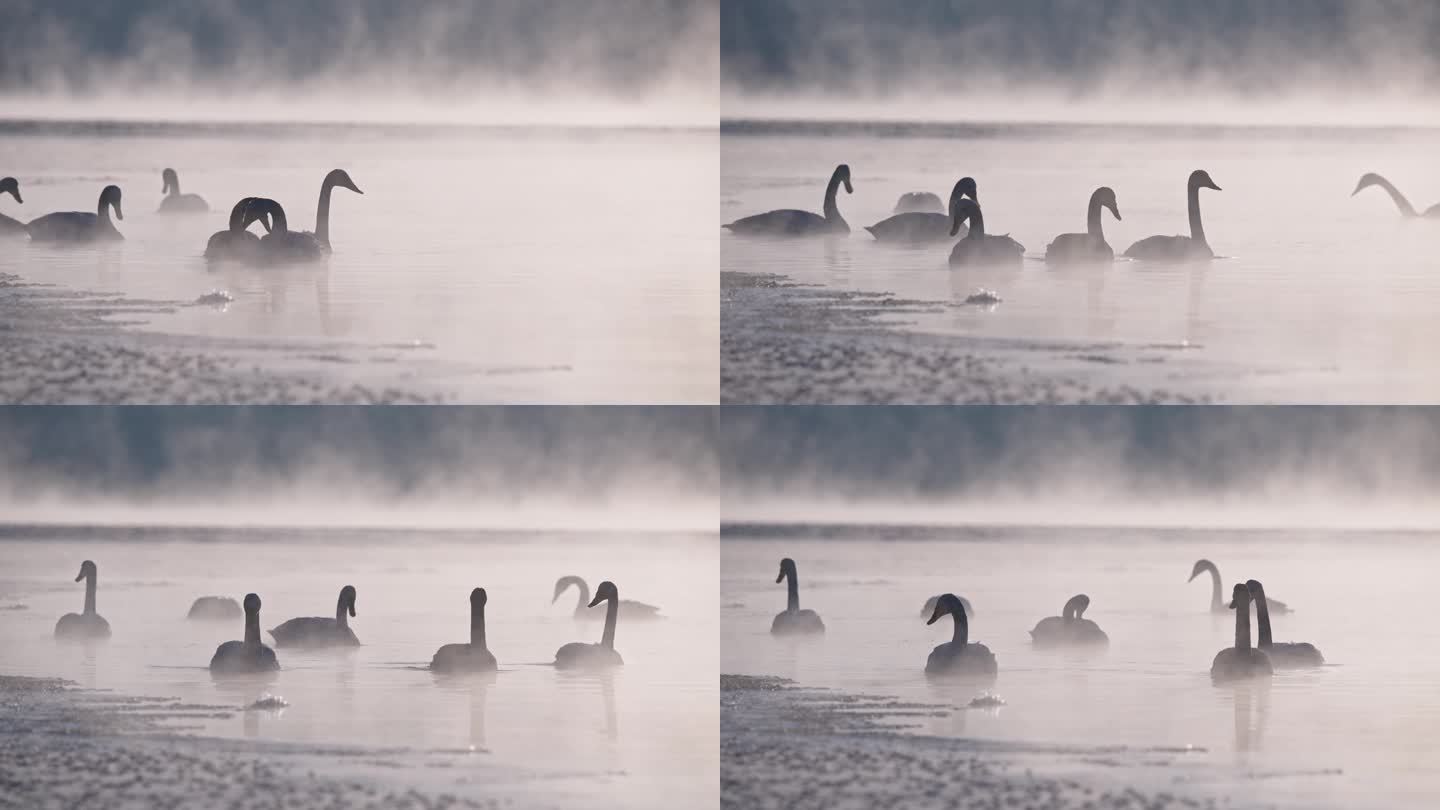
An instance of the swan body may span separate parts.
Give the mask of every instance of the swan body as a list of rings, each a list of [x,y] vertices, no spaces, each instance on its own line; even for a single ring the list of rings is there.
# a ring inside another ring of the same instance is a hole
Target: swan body
[[[1228,613],[1230,609],[1221,597],[1223,589],[1221,578],[1216,565],[1207,559],[1199,559],[1193,566],[1191,575],[1187,581],[1192,581],[1202,573],[1209,572],[1212,582],[1212,597],[1210,609],[1212,613],[1223,614]],[[1278,600],[1270,599],[1268,603],[1268,611],[1280,614],[1284,614],[1292,612],[1286,604]]]
[[[993,680],[998,673],[998,666],[995,656],[984,644],[968,643],[968,622],[961,599],[953,594],[943,594],[937,601],[936,607],[926,624],[933,624],[946,614],[952,616],[954,624],[952,641],[936,646],[928,656],[925,670],[926,676],[939,677]]]
[[[963,221],[969,220],[969,233],[953,246],[948,262],[952,268],[972,266],[1020,267],[1025,247],[1007,235],[991,235],[986,233],[982,213],[978,203],[970,199],[952,200],[951,213],[951,234],[957,234]]]
[[[561,669],[605,669],[623,665],[623,660],[614,647],[614,637],[619,607],[618,589],[611,581],[604,581],[599,586],[591,606],[606,602],[606,617],[601,643],[591,644],[575,642],[565,644],[557,650],[554,665]]]
[[[237,202],[231,212],[227,229],[213,234],[208,241],[204,256],[209,261],[229,260],[247,262],[259,261],[260,237],[247,230],[250,224],[259,220],[268,233],[272,229],[271,218],[264,207],[250,205],[259,198],[247,197]]]
[[[243,641],[229,641],[219,645],[210,662],[209,668],[212,675],[248,675],[272,672],[280,669],[277,658],[273,650],[261,642],[259,624],[260,598],[252,592],[244,597],[245,632]]]
[[[348,617],[356,616],[355,607],[356,591],[353,586],[347,585],[341,589],[338,599],[335,618],[321,617],[308,617],[291,619],[268,631],[275,641],[277,647],[327,648],[360,646],[360,641],[348,624]]]
[[[1246,582],[1246,587],[1256,607],[1259,632],[1258,648],[1267,654],[1275,669],[1291,669],[1317,667],[1324,664],[1324,656],[1312,643],[1273,643],[1267,601],[1262,584],[1253,579]]]
[[[1174,263],[1213,259],[1214,254],[1207,241],[1201,219],[1199,203],[1199,189],[1221,190],[1204,170],[1195,170],[1190,175],[1187,184],[1187,206],[1191,236],[1152,236],[1136,242],[1125,251],[1125,256],[1136,260]]]
[[[1233,604],[1236,615],[1236,638],[1234,646],[1220,651],[1213,660],[1210,674],[1213,682],[1220,683],[1272,676],[1273,667],[1268,656],[1261,650],[1251,646],[1249,620],[1250,596],[1246,585],[1236,584],[1233,590]]]
[[[940,595],[936,595],[927,599],[922,609],[921,618],[928,618],[932,616],[940,599]],[[967,619],[973,619],[975,615],[973,607],[968,599],[962,596],[958,596],[967,617]]]
[[[573,614],[575,619],[600,620],[605,618],[608,607],[594,607],[590,605],[591,593],[590,588],[583,578],[571,575],[558,578],[555,584],[552,600],[553,605],[571,585],[577,588],[579,597]],[[630,600],[621,600],[619,607],[619,616],[627,620],[651,620],[665,618],[658,613],[658,607],[641,602]]]
[[[60,212],[48,214],[31,221],[26,227],[32,241],[79,243],[103,241],[119,241],[124,239],[109,217],[112,209],[116,218],[123,221],[120,187],[109,184],[103,189],[99,198],[96,213],[72,212]]]
[[[943,212],[936,197],[934,211],[918,209],[896,214],[866,228],[877,241],[886,243],[919,244],[942,241],[952,238],[950,216]],[[956,183],[950,196],[951,204],[965,196],[978,201],[975,180],[966,176]]]
[[[772,622],[771,635],[792,635],[825,633],[825,627],[819,615],[812,610],[802,610],[799,605],[797,568],[793,560],[785,557],[780,563],[779,574],[775,582],[787,581],[787,609],[776,615]]]
[[[0,237],[11,236],[22,236],[28,233],[25,224],[13,218],[0,214]],[[23,204],[23,199],[20,194],[17,180],[12,177],[4,177],[0,182],[0,194],[8,193],[13,196],[17,203]]]
[[[1371,186],[1379,186],[1387,192],[1403,217],[1412,218],[1440,219],[1440,204],[1433,205],[1422,213],[1418,213],[1407,199],[1390,181],[1375,173],[1366,173],[1360,179],[1355,189],[1352,193],[1352,197],[1364,189]]]
[[[161,194],[165,194],[157,212],[164,214],[183,214],[204,213],[210,210],[208,205],[204,199],[198,195],[192,194],[182,194],[177,174],[173,168],[165,168],[162,174],[163,189]]]
[[[1063,616],[1053,616],[1042,619],[1031,632],[1032,642],[1037,648],[1077,646],[1108,645],[1108,637],[1095,622],[1082,617],[1090,602],[1088,596],[1081,594],[1073,597],[1064,605]]]
[[[60,618],[55,627],[54,634],[56,639],[88,641],[108,639],[111,634],[110,626],[106,620],[96,612],[96,595],[98,570],[94,561],[86,560],[81,566],[75,582],[86,581],[86,588],[83,612],[66,614]]]
[[[1068,233],[1057,236],[1046,248],[1045,261],[1052,264],[1088,264],[1113,262],[1114,252],[1104,237],[1101,222],[1101,208],[1108,208],[1117,221],[1121,220],[1114,192],[1110,187],[1099,187],[1092,193],[1087,210],[1087,231],[1083,233]]]
[[[207,621],[232,620],[243,616],[243,610],[237,601],[230,597],[206,596],[195,599],[187,615],[187,619]]]
[[[732,232],[741,235],[798,236],[831,235],[847,235],[850,231],[849,226],[840,214],[836,201],[838,189],[843,183],[847,193],[853,193],[848,164],[841,164],[835,169],[827,186],[823,207],[823,216],[809,212],[791,209],[776,210],[743,218],[723,226]]]
[[[943,215],[945,211],[942,201],[939,196],[931,192],[910,192],[901,195],[897,201],[892,213],[896,214],[913,213],[937,213]]]
[[[439,674],[466,674],[496,671],[498,665],[495,656],[488,650],[485,633],[484,608],[488,598],[484,588],[474,588],[470,594],[471,610],[471,625],[470,642],[462,644],[447,644],[438,649],[431,660],[430,669]]]

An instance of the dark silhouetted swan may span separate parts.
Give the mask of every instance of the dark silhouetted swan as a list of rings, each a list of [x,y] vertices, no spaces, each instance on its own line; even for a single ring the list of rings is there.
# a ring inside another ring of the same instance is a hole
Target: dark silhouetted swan
[[[575,618],[599,620],[604,618],[609,609],[592,606],[590,602],[591,594],[589,586],[581,577],[571,575],[558,578],[555,584],[552,602],[553,605],[570,586],[578,588],[578,600],[573,614]],[[627,620],[647,620],[664,618],[658,615],[659,607],[632,600],[622,600],[619,606],[619,615]]]
[[[932,192],[909,192],[901,195],[897,201],[892,213],[896,214],[911,213],[937,213],[943,215],[946,210],[940,197]]]
[[[82,563],[75,581],[85,580],[85,599],[83,612],[66,614],[60,618],[55,627],[54,638],[66,640],[96,640],[109,638],[111,634],[110,626],[106,620],[96,612],[97,567],[93,561],[87,560]]]
[[[1081,594],[1073,597],[1063,607],[1063,616],[1053,616],[1042,619],[1031,632],[1033,645],[1039,648],[1069,646],[1108,645],[1108,636],[1093,621],[1083,618],[1084,611],[1088,608],[1090,601],[1088,596]]]
[[[1212,577],[1212,597],[1210,609],[1212,613],[1228,613],[1228,607],[1222,599],[1223,587],[1221,577],[1215,564],[1207,559],[1201,559],[1196,561],[1192,569],[1192,573],[1187,581],[1192,581],[1202,573],[1207,571]],[[1292,612],[1286,604],[1278,600],[1270,599],[1269,604],[1269,609],[1278,614],[1282,614]]]
[[[319,616],[289,619],[269,632],[278,647],[320,648],[342,646],[350,647],[360,646],[360,642],[348,624],[348,618],[356,615],[355,605],[356,591],[352,585],[346,585],[340,590],[334,619]]]
[[[802,610],[799,606],[797,566],[791,558],[783,558],[780,563],[779,573],[775,581],[777,584],[788,579],[787,588],[787,609],[776,615],[772,623],[771,633],[776,635],[824,633],[825,629],[823,622],[814,610]]]
[[[230,597],[206,596],[195,599],[187,615],[187,619],[204,621],[233,620],[243,615],[243,610],[237,601]]]
[[[1440,204],[1435,205],[1421,213],[1417,213],[1406,197],[1389,181],[1380,175],[1373,173],[1367,173],[1361,177],[1355,189],[1352,193],[1352,197],[1364,189],[1371,186],[1379,186],[1387,192],[1399,210],[1403,217],[1410,218],[1418,217],[1440,219]]]
[[[938,204],[935,212],[915,212],[899,213],[866,228],[878,242],[916,244],[948,240],[959,233],[952,233],[951,215],[939,211]],[[976,184],[972,177],[964,177],[956,183],[950,196],[950,211],[954,206],[956,201],[966,196],[978,202]]]
[[[108,185],[102,191],[99,198],[96,213],[72,212],[60,212],[48,214],[31,221],[26,227],[33,242],[83,242],[123,240],[123,236],[116,230],[109,213],[112,207],[116,218],[123,221],[123,214],[121,206],[121,191],[118,186]]]
[[[1207,242],[1201,219],[1199,203],[1199,189],[1204,188],[1221,191],[1205,170],[1195,170],[1189,177],[1187,184],[1187,201],[1189,222],[1191,232],[1190,236],[1151,236],[1134,243],[1124,252],[1126,257],[1147,261],[1168,262],[1181,262],[1213,259],[1214,254]]]
[[[457,674],[491,672],[497,670],[497,660],[487,647],[484,614],[485,605],[488,599],[486,590],[476,587],[470,594],[471,613],[470,624],[470,642],[462,644],[447,644],[438,649],[429,665],[432,671],[443,674]]]
[[[1267,600],[1261,583],[1253,579],[1246,582],[1246,587],[1256,607],[1259,633],[1258,647],[1267,654],[1276,669],[1290,669],[1323,666],[1324,658],[1321,652],[1312,643],[1273,643]]]
[[[968,643],[968,623],[961,598],[948,593],[939,597],[934,611],[926,623],[931,625],[947,614],[953,618],[954,622],[952,641],[936,646],[929,655],[925,669],[927,676],[982,678],[992,679],[997,675],[998,667],[995,656],[984,644]]]
[[[555,666],[562,669],[601,669],[623,665],[623,660],[614,647],[614,638],[620,602],[616,586],[611,581],[604,581],[598,586],[594,600],[589,605],[594,606],[603,601],[608,602],[602,639],[598,645],[575,642],[565,644],[556,651]]]
[[[843,184],[848,194],[853,192],[848,165],[840,164],[834,171],[826,189],[823,208],[823,217],[810,212],[791,209],[776,210],[743,218],[723,226],[734,233],[744,235],[803,236],[834,234],[849,234],[850,228],[841,215],[836,204],[838,187]]]
[[[922,618],[928,618],[932,616],[940,598],[940,594],[927,599],[921,613]],[[973,619],[975,615],[973,607],[966,597],[957,597],[961,602],[967,617]]]
[[[9,236],[22,236],[28,233],[25,224],[13,218],[0,214],[0,237]],[[0,195],[7,193],[11,194],[18,203],[23,204],[18,185],[18,181],[13,177],[4,177],[0,182]]]
[[[271,233],[261,239],[261,262],[272,264],[300,263],[319,260],[332,251],[329,235],[329,222],[332,191],[337,187],[363,194],[344,170],[336,169],[329,172],[322,183],[317,210],[316,229],[314,233],[290,231],[282,208],[272,200],[261,198],[252,204],[269,213],[272,221]]]
[[[1237,584],[1233,590],[1233,606],[1236,616],[1236,629],[1235,646],[1220,651],[1215,657],[1211,669],[1211,680],[1218,683],[1260,677],[1267,677],[1273,674],[1273,667],[1266,653],[1251,646],[1249,621],[1250,607],[1250,595],[1245,585]]]
[[[259,221],[268,233],[272,228],[271,219],[267,207],[251,205],[259,198],[247,197],[238,201],[231,211],[227,229],[213,234],[209,239],[204,255],[207,260],[214,261],[230,260],[251,262],[259,260],[260,237],[246,230],[252,222]]]
[[[1059,235],[1047,246],[1045,258],[1047,263],[1064,264],[1107,263],[1113,261],[1114,255],[1113,249],[1105,240],[1101,223],[1101,208],[1108,208],[1117,220],[1121,220],[1114,192],[1110,187],[1100,187],[1093,192],[1088,203],[1086,233],[1068,233]]]
[[[1007,235],[990,235],[986,233],[982,212],[978,203],[970,199],[952,200],[951,211],[952,222],[951,235],[958,233],[963,221],[969,220],[969,233],[954,245],[950,254],[949,263],[951,267],[976,266],[1021,266],[1025,247]]]
[[[163,183],[162,194],[166,195],[162,200],[158,212],[164,214],[177,214],[204,213],[210,210],[208,204],[199,195],[191,194],[182,194],[177,174],[173,168],[165,168],[162,174]]]
[[[228,641],[218,647],[209,665],[211,673],[217,675],[242,675],[272,672],[280,669],[275,652],[261,642],[259,615],[261,601],[257,594],[251,593],[244,596],[245,628],[243,641]]]

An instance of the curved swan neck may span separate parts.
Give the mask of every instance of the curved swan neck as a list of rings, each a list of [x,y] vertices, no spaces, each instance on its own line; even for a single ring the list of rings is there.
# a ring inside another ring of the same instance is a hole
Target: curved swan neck
[[[1187,203],[1189,221],[1192,239],[1202,244],[1208,244],[1201,219],[1199,200],[1200,186],[1192,181],[1188,186]],[[1098,222],[1098,213],[1096,216]]]
[[[1210,564],[1206,568],[1212,579],[1212,609],[1218,610],[1224,607],[1222,596],[1222,588],[1221,579],[1216,566]]]
[[[570,585],[574,585],[578,589],[579,597],[577,601],[576,610],[577,613],[582,613],[586,611],[591,600],[590,590],[587,583],[582,579],[578,577],[567,577],[563,581]]]
[[[1235,649],[1240,650],[1246,650],[1251,648],[1251,640],[1249,619],[1250,613],[1249,596],[1235,599],[1236,627]]]
[[[1089,236],[1103,240],[1103,234],[1101,222],[1102,204],[1099,198],[1099,193],[1093,194],[1089,202],[1087,212],[1087,232]]]
[[[258,610],[255,611],[246,611],[246,617],[244,643],[247,646],[261,646],[259,614]]]
[[[1378,175],[1370,175],[1370,184],[1379,186],[1387,192],[1404,217],[1416,217],[1417,213],[1406,197],[1387,179]]]
[[[787,586],[787,611],[794,612],[798,611],[800,607],[798,592],[798,574],[794,567],[786,570]]]
[[[1262,590],[1258,590],[1251,595],[1255,603],[1259,636],[1259,646],[1263,649],[1273,644],[1268,611],[1268,602]]]
[[[485,607],[483,603],[472,604],[470,639],[471,646],[483,649],[487,649],[484,612]]]
[[[1071,621],[1078,617],[1083,609],[1083,600],[1077,596],[1068,601],[1065,605],[1063,611],[1063,619],[1066,621]]]
[[[838,209],[837,201],[837,193],[842,181],[841,173],[837,170],[832,176],[827,186],[824,200],[823,211],[825,219],[831,223],[846,224]]]
[[[325,248],[330,249],[328,220],[329,218],[332,192],[336,181],[328,175],[322,185],[317,208],[315,237]]]
[[[965,615],[963,604],[959,604],[952,610],[953,624],[953,628],[952,643],[962,648],[968,644],[968,620]]]
[[[87,572],[84,611],[85,615],[91,615],[96,614],[97,573],[93,569]]]
[[[614,649],[614,639],[618,614],[619,603],[618,598],[612,597],[607,600],[607,604],[605,624],[602,639],[602,645],[610,649]]]
[[[336,618],[336,622],[342,627],[348,626],[347,621],[347,605],[344,593],[337,599]]]

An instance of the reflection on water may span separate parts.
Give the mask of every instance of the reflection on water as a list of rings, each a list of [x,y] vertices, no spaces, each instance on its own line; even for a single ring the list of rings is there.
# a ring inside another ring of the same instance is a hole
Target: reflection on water
[[[1188,751],[1186,759],[1232,768],[1228,794],[1246,793],[1260,803],[1425,806],[1440,783],[1428,767],[1440,705],[1431,687],[1440,674],[1440,630],[1430,619],[1430,574],[1440,562],[1440,537],[1420,533],[1046,529],[917,529],[904,540],[878,541],[884,528],[838,527],[829,539],[780,539],[767,527],[755,524],[722,543],[722,672],[790,677],[800,684],[951,707],[940,716],[917,715],[915,731],[927,734],[1080,746]],[[1215,559],[1228,584],[1254,576],[1292,606],[1294,614],[1272,616],[1277,641],[1310,641],[1325,651],[1329,664],[1317,670],[1280,671],[1271,681],[1214,687],[1207,674],[1216,652],[1233,644],[1234,617],[1209,612],[1209,580],[1185,581],[1196,558]],[[928,653],[949,637],[949,627],[927,626],[916,610],[930,594],[946,591],[966,596],[975,604],[969,638],[987,645],[997,656],[1000,676],[992,687],[932,681],[922,674]],[[1035,650],[1027,630],[1081,590],[1093,600],[1086,614],[1110,634],[1109,649],[1082,653]],[[773,568],[782,556],[794,557],[804,573],[802,604],[823,616],[828,632],[815,640],[776,639],[767,632],[772,615],[785,606],[785,592],[773,584]],[[977,700],[988,691],[1005,702],[997,707]]]
[[[167,696],[236,712],[204,721],[203,734],[402,751],[420,758],[402,776],[444,790],[484,794],[485,780],[473,783],[451,756],[472,751],[488,774],[503,766],[517,783],[541,778],[577,800],[602,794],[618,806],[705,806],[717,803],[718,744],[717,621],[715,602],[692,597],[713,590],[718,570],[714,535],[493,532],[470,535],[385,532],[356,544],[347,532],[290,534],[283,530],[192,532],[197,543],[127,541],[32,540],[8,529],[0,548],[0,598],[25,600],[32,609],[5,613],[0,624],[6,674],[59,676],[124,694]],[[316,604],[331,604],[339,581],[354,584],[364,609],[350,623],[364,646],[343,650],[276,650],[282,669],[270,679],[212,679],[206,666],[218,643],[242,636],[243,622],[188,622],[186,612],[197,595],[259,593],[264,601],[262,628],[317,611]],[[616,639],[625,667],[601,675],[558,672],[550,663],[561,644],[599,632],[594,623],[575,621],[568,605],[550,604],[555,577],[568,570],[615,581],[628,595],[661,606],[667,620],[618,623]],[[500,671],[479,678],[439,679],[426,670],[432,653],[468,628],[468,594],[477,584],[487,588],[487,643],[499,659]],[[56,616],[75,607],[74,586],[56,588],[85,557],[101,566],[99,601],[115,632],[109,643],[80,648],[56,644],[50,636]],[[284,708],[240,711],[268,694],[285,700]]]

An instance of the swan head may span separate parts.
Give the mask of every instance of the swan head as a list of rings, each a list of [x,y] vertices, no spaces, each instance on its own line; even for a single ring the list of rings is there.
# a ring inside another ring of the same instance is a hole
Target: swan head
[[[254,593],[249,593],[244,597],[243,604],[244,611],[248,615],[258,614],[261,607],[261,601],[259,596]]]
[[[1206,170],[1194,170],[1190,176],[1188,185],[1192,188],[1205,188],[1219,191],[1222,190],[1211,178]]]
[[[77,576],[74,581],[79,582],[89,577],[96,576],[97,572],[97,566],[93,561],[85,560],[82,563]]]
[[[100,198],[100,208],[108,205],[112,206],[117,219],[124,220],[121,204],[122,191],[117,185],[107,185],[102,191]]]
[[[162,179],[163,185],[162,190],[162,194],[168,194],[173,187],[178,191],[179,186],[177,172],[172,168],[165,168],[162,173]]]
[[[1192,581],[1201,574],[1207,571],[1212,571],[1217,570],[1213,563],[1206,559],[1200,559],[1195,562],[1188,580],[1186,581]]]
[[[950,200],[952,207],[955,201],[963,197],[968,197],[973,200],[978,200],[978,193],[976,182],[972,177],[967,176],[960,179],[953,188],[950,196]]]
[[[594,599],[590,602],[589,607],[594,607],[603,601],[610,600],[618,602],[618,591],[615,585],[608,580],[603,582],[598,587]]]
[[[473,608],[483,607],[489,599],[484,588],[477,587],[472,590],[470,596],[470,600]]]
[[[328,173],[324,181],[324,185],[328,186],[344,188],[363,195],[363,191],[358,188],[345,170],[339,169],[335,169]]]
[[[1227,605],[1230,609],[1234,609],[1243,604],[1248,604],[1251,599],[1250,592],[1245,584],[1236,584],[1232,591],[1232,601]]]
[[[1372,185],[1382,184],[1383,180],[1377,173],[1365,173],[1359,180],[1351,196],[1354,196],[1364,189]]]
[[[1112,214],[1117,221],[1123,221],[1119,211],[1114,190],[1109,187],[1101,187],[1097,189],[1092,198],[1094,202],[1110,210]],[[1213,188],[1219,188],[1212,185]],[[1208,181],[1208,175],[1206,177]]]
[[[1079,594],[1068,600],[1064,607],[1064,613],[1071,614],[1076,618],[1082,618],[1084,612],[1088,609],[1090,602],[1088,595],[1083,594]]]
[[[841,164],[837,166],[833,176],[842,183],[847,193],[853,193],[853,187],[851,183],[851,172],[848,164]]]
[[[796,566],[792,558],[783,558],[780,563],[779,572],[775,581],[777,584],[783,581],[787,575],[794,576],[796,572]]]
[[[339,599],[346,607],[350,617],[356,617],[355,603],[356,599],[356,590],[352,585],[347,585],[342,588]]]
[[[276,232],[285,233],[288,229],[287,219],[282,206],[276,201],[266,198],[247,198],[244,213],[241,222],[241,230],[247,229],[250,224],[256,221],[261,221],[269,232]]]
[[[7,193],[11,194],[18,203],[23,203],[18,186],[18,181],[13,177],[6,177],[0,180],[0,194]]]
[[[947,593],[940,596],[937,600],[936,605],[931,617],[925,623],[929,625],[934,623],[944,616],[959,613],[962,617],[964,613],[963,604],[955,594]]]
[[[978,204],[972,199],[952,199],[951,206],[951,212],[952,226],[949,234],[953,236],[957,234],[962,223],[968,220],[980,211]]]
[[[1245,585],[1247,592],[1252,599],[1258,599],[1264,596],[1263,586],[1259,581],[1251,579],[1246,581]]]

